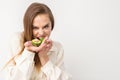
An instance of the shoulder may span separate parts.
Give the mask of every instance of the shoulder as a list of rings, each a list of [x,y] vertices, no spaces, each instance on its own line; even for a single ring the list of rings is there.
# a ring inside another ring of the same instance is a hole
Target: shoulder
[[[50,51],[54,51],[57,55],[61,55],[60,54],[62,55],[64,52],[63,45],[59,42],[57,41],[53,41],[53,46]]]
[[[13,44],[16,43],[16,44],[21,42],[23,39],[23,35],[22,37],[23,33],[21,32],[15,32],[11,34],[9,38],[9,43]]]
[[[15,32],[11,34],[10,39],[16,39],[14,40],[18,39],[21,39],[23,33],[21,32]]]
[[[22,32],[14,32],[16,33],[12,33],[9,38],[8,45],[10,51],[12,55],[17,54],[15,53],[19,53],[18,52],[21,48],[21,44],[22,46],[21,41],[22,40],[23,40],[22,36]]]
[[[53,45],[58,49],[63,47],[61,43],[57,41],[53,41]]]
[[[52,50],[55,50],[60,51],[58,50],[63,49],[63,47],[61,43],[57,41],[53,41],[52,40],[53,44]]]

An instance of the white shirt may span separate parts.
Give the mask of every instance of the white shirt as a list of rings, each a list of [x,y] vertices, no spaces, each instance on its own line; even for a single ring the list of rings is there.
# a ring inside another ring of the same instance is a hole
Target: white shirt
[[[35,68],[34,65],[34,59],[35,53],[32,52],[27,50],[28,49],[24,49],[24,50],[20,56],[14,59],[16,63],[16,65],[10,64],[7,66],[8,80],[71,80],[71,78],[70,74],[67,73],[64,68],[64,64],[63,60],[64,52],[62,47],[60,43],[53,41],[53,45],[49,52],[46,54],[49,56],[49,60],[45,65],[41,67],[41,69],[39,73],[37,73]],[[10,44],[10,52],[12,55],[13,56],[17,54],[21,48],[20,45],[20,41],[22,38],[22,37],[20,33],[16,33],[11,39]]]

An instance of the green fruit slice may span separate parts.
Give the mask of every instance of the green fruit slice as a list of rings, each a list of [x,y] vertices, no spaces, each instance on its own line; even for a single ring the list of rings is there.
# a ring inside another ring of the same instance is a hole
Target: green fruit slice
[[[43,40],[43,38],[38,39],[40,40],[33,39],[32,42],[33,47],[34,46],[38,46],[36,47],[40,46]]]
[[[40,41],[43,42],[44,38],[40,38]]]

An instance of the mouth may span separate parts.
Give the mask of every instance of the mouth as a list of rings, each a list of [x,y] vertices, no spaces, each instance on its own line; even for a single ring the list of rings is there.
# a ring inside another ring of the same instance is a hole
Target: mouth
[[[43,38],[44,40],[45,37],[49,37],[47,35],[45,36],[35,36],[32,38],[37,39]]]
[[[40,39],[40,37],[37,37],[37,39]]]
[[[46,37],[35,37],[38,39],[44,38]]]

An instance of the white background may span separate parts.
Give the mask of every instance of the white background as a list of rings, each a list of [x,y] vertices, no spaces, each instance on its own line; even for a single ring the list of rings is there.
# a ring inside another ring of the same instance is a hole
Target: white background
[[[67,71],[72,74],[73,78],[73,80],[120,80],[120,0],[4,0],[0,1],[0,68],[3,68],[2,67],[8,59],[9,52],[8,54],[7,49],[7,43],[9,40],[10,35],[14,32],[21,31],[23,27],[23,23],[22,22],[25,10],[26,10],[29,5],[33,2],[42,2],[48,5],[51,9],[54,15],[55,19],[55,27],[51,37],[54,40],[56,40],[62,43],[65,51],[65,56],[64,58]],[[1,75],[0,80],[4,80],[2,76],[4,76],[1,72],[0,77]]]

